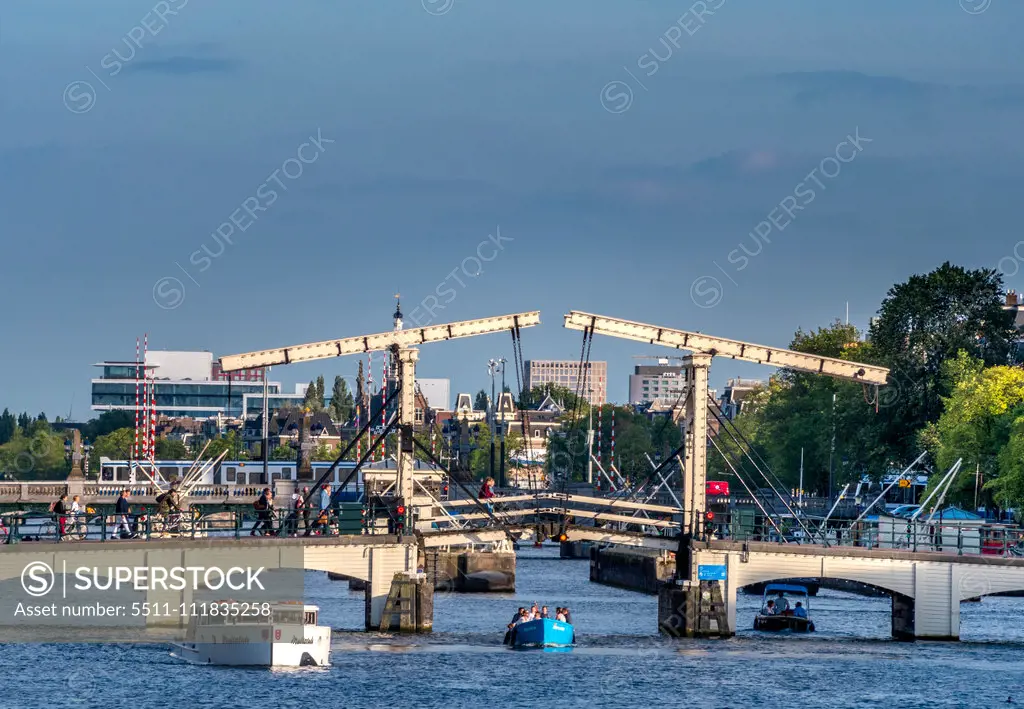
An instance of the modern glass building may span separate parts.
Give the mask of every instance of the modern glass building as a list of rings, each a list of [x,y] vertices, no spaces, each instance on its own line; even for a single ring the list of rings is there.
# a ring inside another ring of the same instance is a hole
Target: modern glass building
[[[207,352],[178,352],[152,351],[147,354],[146,363],[109,361],[95,364],[102,369],[102,376],[91,380],[92,395],[91,408],[95,411],[127,410],[133,412],[136,408],[137,379],[147,375],[152,382],[156,413],[168,417],[208,418],[220,415],[234,417],[259,414],[262,410],[263,380],[254,380],[251,373],[239,377],[239,381],[215,380],[212,355]],[[304,400],[301,395],[281,393],[281,383],[268,381],[268,408],[272,410],[296,405]]]

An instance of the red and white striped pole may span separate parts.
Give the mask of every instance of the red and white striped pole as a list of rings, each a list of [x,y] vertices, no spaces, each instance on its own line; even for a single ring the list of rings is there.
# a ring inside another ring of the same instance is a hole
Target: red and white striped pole
[[[610,467],[613,468],[615,467],[615,419],[613,412],[612,417],[611,425],[610,448]]]
[[[156,431],[157,419],[155,395],[155,378],[150,378],[150,409],[151,415],[150,438],[150,459],[155,460],[155,449]]]
[[[381,421],[382,431],[386,424],[386,417],[385,402],[387,398],[388,366],[388,354],[384,353],[382,366],[381,391]],[[380,448],[380,460],[385,462],[386,456],[386,443],[382,440]]]
[[[141,458],[144,461],[149,459],[149,429],[150,425],[149,420],[149,383],[147,362],[148,354],[148,333],[144,333],[142,363],[143,389],[142,443]]]
[[[135,460],[139,459],[140,447],[139,435],[140,433],[140,408],[141,404],[140,389],[140,374],[139,370],[140,354],[140,343],[139,338],[136,338],[135,395],[135,429],[134,444],[132,454],[132,459]]]

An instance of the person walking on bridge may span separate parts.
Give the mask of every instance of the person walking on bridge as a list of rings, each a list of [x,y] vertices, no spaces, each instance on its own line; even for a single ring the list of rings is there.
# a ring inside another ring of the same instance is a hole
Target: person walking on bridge
[[[308,536],[311,530],[310,523],[310,518],[311,506],[313,502],[310,495],[310,491],[308,486],[304,486],[302,490],[301,500],[303,501],[301,511],[303,522],[303,530],[305,535]]]
[[[262,534],[273,534],[273,524],[272,520],[273,510],[273,500],[270,488],[264,488],[259,498],[255,501],[253,506],[257,513],[257,520],[250,532],[250,536],[255,536],[259,530]]]
[[[331,490],[330,485],[326,483],[321,487],[318,520],[321,534],[326,536],[330,532],[329,527],[331,500]]]
[[[131,508],[128,499],[129,493],[129,489],[122,489],[119,497],[116,503],[115,510],[116,514],[119,515],[119,522],[118,531],[122,539],[131,538],[133,535],[129,522],[129,516],[131,512]]]
[[[60,495],[59,499],[52,505],[51,510],[57,516],[58,528],[58,541],[62,541],[66,534],[66,529],[68,509],[67,494],[65,493]]]

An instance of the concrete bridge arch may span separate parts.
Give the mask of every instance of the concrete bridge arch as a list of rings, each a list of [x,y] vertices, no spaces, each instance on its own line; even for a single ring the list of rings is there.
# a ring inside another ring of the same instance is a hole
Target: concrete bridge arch
[[[735,614],[736,591],[743,586],[786,578],[828,578],[855,581],[887,591],[892,599],[892,633],[896,638],[956,640],[960,633],[960,603],[968,599],[1024,588],[1024,562],[996,557],[964,556],[941,553],[923,553],[857,548],[832,548],[770,544],[714,542],[694,551],[697,565],[723,565],[727,567],[727,579],[724,583],[730,630],[734,632],[736,627]]]

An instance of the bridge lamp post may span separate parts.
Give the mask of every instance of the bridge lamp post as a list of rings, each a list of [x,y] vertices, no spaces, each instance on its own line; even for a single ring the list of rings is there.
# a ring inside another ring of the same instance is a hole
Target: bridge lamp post
[[[492,382],[492,389],[488,415],[490,431],[490,444],[489,475],[493,478],[495,474],[495,446],[494,439],[496,418],[495,397],[495,377],[499,364],[497,360],[490,359],[488,363],[488,369]],[[500,488],[502,485],[501,481],[497,482]]]

